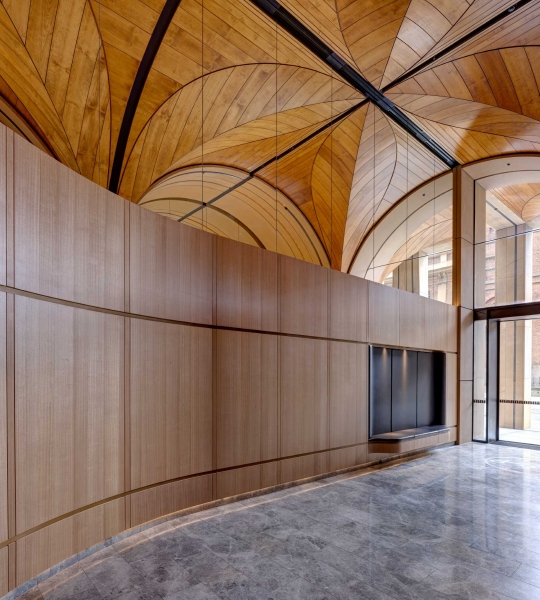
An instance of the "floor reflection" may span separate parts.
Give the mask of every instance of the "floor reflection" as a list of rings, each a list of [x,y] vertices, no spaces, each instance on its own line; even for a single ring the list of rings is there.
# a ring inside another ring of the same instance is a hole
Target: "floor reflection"
[[[89,557],[45,581],[22,597],[26,600],[81,598],[85,600],[221,600],[351,600],[443,600],[447,599],[504,600],[540,600],[540,454],[534,450],[499,445],[469,444],[443,449],[390,467],[364,470],[175,519],[132,536]]]

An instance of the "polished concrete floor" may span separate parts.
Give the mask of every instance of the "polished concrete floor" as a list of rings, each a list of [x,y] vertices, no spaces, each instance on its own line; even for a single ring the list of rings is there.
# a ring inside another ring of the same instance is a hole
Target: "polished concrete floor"
[[[540,599],[540,451],[493,445],[469,444],[440,450],[428,456],[384,469],[372,469],[340,476],[171,521],[117,543],[50,578],[25,594],[23,599],[136,600],[170,599],[179,600],[254,599],[269,600],[342,600],[355,599],[388,600],[420,599],[529,600]]]

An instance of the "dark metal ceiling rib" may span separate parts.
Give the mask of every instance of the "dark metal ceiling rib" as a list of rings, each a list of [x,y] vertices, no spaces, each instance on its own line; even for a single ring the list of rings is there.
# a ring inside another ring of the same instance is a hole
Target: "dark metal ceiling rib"
[[[259,8],[280,26],[292,35],[307,48],[327,64],[348,83],[362,94],[388,116],[450,168],[459,166],[455,159],[368,81],[364,78],[294,16],[275,0],[251,0],[251,2]]]
[[[109,188],[111,192],[117,193],[128,140],[137,108],[149,74],[164,37],[179,5],[182,0],[167,0],[155,26],[137,71],[125,109],[118,137],[109,183]]]
[[[534,0],[521,0],[427,60],[402,75],[379,91],[373,86],[290,13],[274,0],[250,0],[258,7],[318,56],[355,88],[361,92],[391,118],[412,135],[450,167],[457,166],[457,162],[419,127],[382,94],[404,80],[416,74],[428,66],[502,20],[510,14],[532,2]],[[117,142],[109,183],[109,190],[117,194],[128,140],[135,115],[147,78],[163,39],[181,0],[166,0],[140,64],[127,102]],[[332,122],[283,153],[288,154],[332,124]],[[271,161],[255,170],[260,170]],[[356,108],[347,112],[352,113]]]
[[[461,38],[456,41],[433,56],[404,73],[399,77],[380,90],[385,93],[392,88],[420,72],[431,64],[434,63],[453,51],[498,23],[514,12],[524,7],[535,0],[520,0],[520,1],[493,17],[489,20]]]
[[[332,127],[349,116],[368,102],[365,100],[348,109],[319,128],[298,142],[274,157],[268,160],[251,171],[247,173],[246,178],[242,180],[230,188],[222,192],[215,197],[176,220],[181,222],[204,208],[204,207],[212,204],[249,181],[259,172],[272,164],[277,162],[308,142],[324,131]]]

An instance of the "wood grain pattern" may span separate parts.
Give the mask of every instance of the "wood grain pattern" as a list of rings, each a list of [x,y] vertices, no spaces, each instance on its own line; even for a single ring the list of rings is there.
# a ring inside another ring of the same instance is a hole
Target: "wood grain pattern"
[[[8,442],[7,399],[7,368],[6,343],[7,339],[6,334],[6,293],[0,293],[0,543],[8,538]]]
[[[212,331],[207,329],[134,319],[131,323],[131,483],[133,489],[147,485],[195,473],[211,471],[212,464]]]
[[[514,214],[526,222],[532,221],[540,216],[540,184],[536,183],[519,184],[501,187],[490,190],[499,200],[514,212]],[[466,238],[469,241],[473,241],[470,237]]]
[[[247,167],[238,162],[245,150],[263,163],[293,143],[288,137],[276,147],[276,137],[322,123],[356,104],[361,98],[353,88],[341,82],[333,83],[331,76],[316,71],[285,65],[251,63],[219,70],[189,83],[170,96],[154,113],[141,131],[126,165],[125,178],[119,192],[126,198],[138,201],[151,184],[168,172],[190,164],[213,163]],[[270,139],[266,154],[253,154],[253,148],[244,145]],[[219,152],[228,151],[227,160],[219,159]],[[236,147],[234,154],[228,152]]]
[[[453,26],[467,13],[471,3],[467,0],[440,0],[436,2],[429,0],[412,0],[409,5],[407,11],[393,45],[380,87],[383,87],[400,76],[417,63],[441,40],[451,31]]]
[[[457,46],[453,51],[445,55],[433,64],[444,63],[451,59],[469,56],[477,52],[507,47],[515,47],[527,44],[536,45],[539,34],[539,25],[538,6],[537,2],[533,2],[517,10],[512,12],[501,22],[484,30],[480,35],[474,36],[467,42]],[[493,14],[498,14],[512,6],[512,0],[478,0],[473,2],[469,9],[446,36],[426,55],[426,59],[446,48],[490,19]]]
[[[221,326],[260,330],[278,331],[278,254],[228,240],[220,237],[217,241],[217,325]]]
[[[123,318],[17,296],[15,300],[15,345],[16,448],[17,534],[37,525],[81,507],[123,492]]]
[[[315,156],[311,171],[311,194],[317,222],[320,229],[327,253],[331,258],[332,267],[339,270],[342,266],[342,259],[345,231],[353,178],[357,156],[357,150],[365,120],[366,110],[361,110],[354,113],[331,131]],[[279,162],[277,166],[279,173]]]
[[[328,44],[337,50],[342,57],[347,58],[352,64],[353,60],[344,38],[337,9],[337,4],[332,1],[304,0],[283,0],[282,5],[319,36]]]
[[[2,126],[0,129],[0,284],[6,285],[6,269],[7,249],[6,245],[7,223],[7,201],[8,169],[11,171],[11,165],[8,166],[8,150],[7,145],[13,146],[13,138],[11,132],[8,134],[8,129]],[[13,156],[12,151],[9,155]]]
[[[373,282],[369,282],[369,312],[368,339],[370,343],[385,345],[398,345],[400,320],[400,308],[399,304],[400,294],[399,290],[378,284]]]
[[[285,337],[280,340],[280,395],[281,401],[280,418],[281,456],[292,456],[328,448],[328,350],[327,341]]]
[[[356,466],[368,462],[366,457],[367,443],[366,445],[330,451],[328,453],[329,469],[331,472]]]
[[[217,451],[217,468],[253,463],[278,457],[278,337],[245,332],[217,331],[216,363],[216,382],[217,396],[216,405],[217,435],[216,439]]]
[[[130,204],[130,304],[132,313],[176,320],[212,324],[213,281],[212,276],[212,236],[208,233],[181,226],[159,215],[155,214]]]
[[[328,270],[308,263],[279,255],[280,332],[322,337],[328,337]]]
[[[15,149],[14,193],[15,203],[15,284],[18,288],[49,296],[111,309],[124,310],[124,204],[122,200],[93,183],[86,180],[15,135],[14,139]]]
[[[8,593],[9,588],[8,583],[8,547],[0,548],[0,594],[4,595]]]
[[[328,452],[323,452],[316,454],[312,454],[305,456],[280,461],[280,483],[288,483],[312,477],[329,472],[328,459]]]
[[[424,299],[424,321],[425,343],[425,348],[431,350],[447,351],[448,342],[449,318],[449,308],[452,308],[455,312],[455,307],[451,307],[444,303],[428,299]]]
[[[283,193],[257,176],[250,179],[244,170],[218,165],[205,165],[183,168],[158,183],[140,200],[139,205],[174,220],[184,217],[182,224],[227,238],[325,266],[329,264],[324,247],[312,227],[313,221],[305,215],[303,207],[299,207]],[[219,196],[218,200],[202,209],[202,202],[209,202]]]
[[[230,498],[242,494],[271,487],[278,485],[278,461],[274,462],[222,472],[217,474],[217,498]]]
[[[486,50],[450,60],[422,72],[392,89],[388,95],[395,104],[418,119],[418,123],[463,163],[499,154],[525,151],[538,151],[540,139],[540,94],[535,75],[540,50],[536,47],[518,46],[507,48],[502,44],[499,49]]]
[[[405,347],[422,349],[426,348],[425,339],[425,328],[427,324],[425,317],[425,308],[426,302],[424,298],[416,294],[400,290],[399,293],[399,344]]]
[[[329,447],[334,448],[363,442],[367,442],[368,400],[368,346],[364,344],[353,344],[329,341]]]
[[[275,26],[272,20],[246,0],[183,0],[173,18],[153,65],[135,117],[128,145],[128,153],[146,123],[171,96],[197,78],[237,66],[276,63],[314,69],[324,73],[329,69],[290,35],[283,30],[276,39]],[[136,3],[91,0],[95,13],[100,15],[100,31],[104,44],[105,55],[110,66],[111,98],[113,113],[123,114],[129,91],[163,3],[149,0],[141,0]],[[212,95],[220,90],[208,87],[206,107],[212,104]],[[115,141],[119,125],[114,123],[113,139]]]
[[[152,520],[184,509],[210,502],[212,498],[212,475],[196,477],[155,487],[131,495],[131,523],[133,527]]]
[[[357,341],[367,341],[368,305],[368,282],[364,279],[347,275],[332,269],[329,273],[329,328],[328,337],[338,339],[345,339]]]
[[[380,85],[391,52],[397,35],[409,6],[409,0],[395,0],[388,2],[384,0],[376,0],[367,4],[359,0],[352,1],[340,0],[339,4],[339,17],[345,40],[358,67],[365,77],[376,86]]]
[[[28,111],[61,160],[88,178],[106,186],[109,168],[111,107],[109,89],[109,74],[102,49],[99,31],[90,3],[85,0],[43,2],[39,0],[18,2],[9,1],[0,5],[0,20],[6,45],[0,51],[3,60],[0,73]]]
[[[401,198],[410,190],[438,174],[448,170],[446,166],[384,115],[379,109],[370,105],[365,120],[356,160],[344,236],[342,271],[348,271],[357,249],[367,233],[392,207]]]
[[[16,585],[20,585],[51,567],[79,552],[118,534],[125,528],[125,499],[121,498],[95,507],[59,521],[25,537],[16,542]]]
[[[448,317],[448,326],[447,335],[446,352],[458,352],[458,335],[459,321],[460,313],[458,308],[451,305],[447,305]],[[427,321],[425,325],[428,325]]]

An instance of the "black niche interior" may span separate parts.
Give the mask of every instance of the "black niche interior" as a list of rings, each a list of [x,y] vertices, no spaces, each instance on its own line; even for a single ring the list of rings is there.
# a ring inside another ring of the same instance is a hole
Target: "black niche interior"
[[[445,400],[445,380],[446,354],[439,352],[423,352],[370,346],[370,439],[399,440],[444,430]]]

